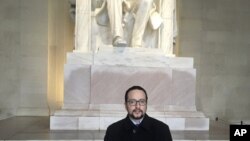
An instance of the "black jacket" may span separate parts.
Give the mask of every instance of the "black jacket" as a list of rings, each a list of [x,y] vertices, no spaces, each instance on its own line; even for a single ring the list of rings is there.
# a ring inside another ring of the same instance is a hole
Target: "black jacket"
[[[127,117],[126,118],[119,121],[110,125],[107,129],[106,134],[104,138],[104,141],[172,141],[172,138],[168,125],[160,121],[150,117],[147,115],[145,115],[144,119],[138,127],[134,125],[127,115]]]

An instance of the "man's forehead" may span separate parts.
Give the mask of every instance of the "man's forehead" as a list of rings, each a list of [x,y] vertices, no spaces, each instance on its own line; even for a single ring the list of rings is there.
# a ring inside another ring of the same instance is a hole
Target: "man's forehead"
[[[139,96],[141,96],[146,97],[144,92],[142,90],[134,89],[136,90],[132,90],[128,93],[128,97]]]

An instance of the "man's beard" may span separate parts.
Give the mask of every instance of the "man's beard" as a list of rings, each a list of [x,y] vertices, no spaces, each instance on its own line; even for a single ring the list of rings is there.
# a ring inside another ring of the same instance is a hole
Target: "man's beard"
[[[131,114],[129,114],[130,117],[134,119],[142,119],[144,116],[145,115],[142,110],[138,109],[134,109],[136,110],[133,110]],[[136,111],[138,111],[142,114],[138,117],[135,117],[133,113],[136,113]]]

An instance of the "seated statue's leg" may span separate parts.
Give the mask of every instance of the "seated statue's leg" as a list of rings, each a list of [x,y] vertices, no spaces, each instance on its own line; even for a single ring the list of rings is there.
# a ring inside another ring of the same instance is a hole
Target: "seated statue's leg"
[[[123,39],[123,35],[122,18],[122,0],[107,0],[107,7],[109,18],[110,23],[111,31],[113,38],[113,46],[127,46],[127,42]]]
[[[132,36],[132,47],[140,47],[142,46],[142,42],[143,36],[148,20],[149,20],[150,12],[151,9],[153,4],[153,0],[141,0],[141,1],[138,6],[138,11],[137,9],[135,20]]]

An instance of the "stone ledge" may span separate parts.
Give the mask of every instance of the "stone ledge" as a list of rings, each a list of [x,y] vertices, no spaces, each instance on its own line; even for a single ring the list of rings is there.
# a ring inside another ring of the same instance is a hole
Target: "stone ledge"
[[[59,110],[54,113],[54,116],[82,116],[93,117],[97,116],[104,117],[113,117],[122,116],[120,117],[126,116],[127,112],[124,110],[111,110],[107,111],[103,110]],[[175,118],[187,118],[185,117],[192,118],[204,118],[205,116],[202,112],[196,111],[178,111],[167,111],[163,112],[157,111],[148,111],[147,113],[153,117],[158,117]]]
[[[124,118],[126,116],[116,116],[108,117],[97,116],[99,117],[93,116],[51,116],[50,119],[50,129],[53,130],[106,130],[109,125],[115,122]],[[160,117],[153,117],[169,125],[170,129],[173,130],[192,130],[205,131],[209,130],[209,119],[207,118],[190,118],[186,117],[180,118]]]
[[[159,49],[143,48],[136,48],[124,47],[126,48],[102,47],[104,48],[100,48],[97,52],[79,52],[75,51],[72,53],[68,53],[67,56],[67,64],[75,64],[96,65],[121,66],[145,67],[161,67],[182,68],[193,68],[193,58],[187,57],[182,57],[166,56],[163,52],[163,51]]]

